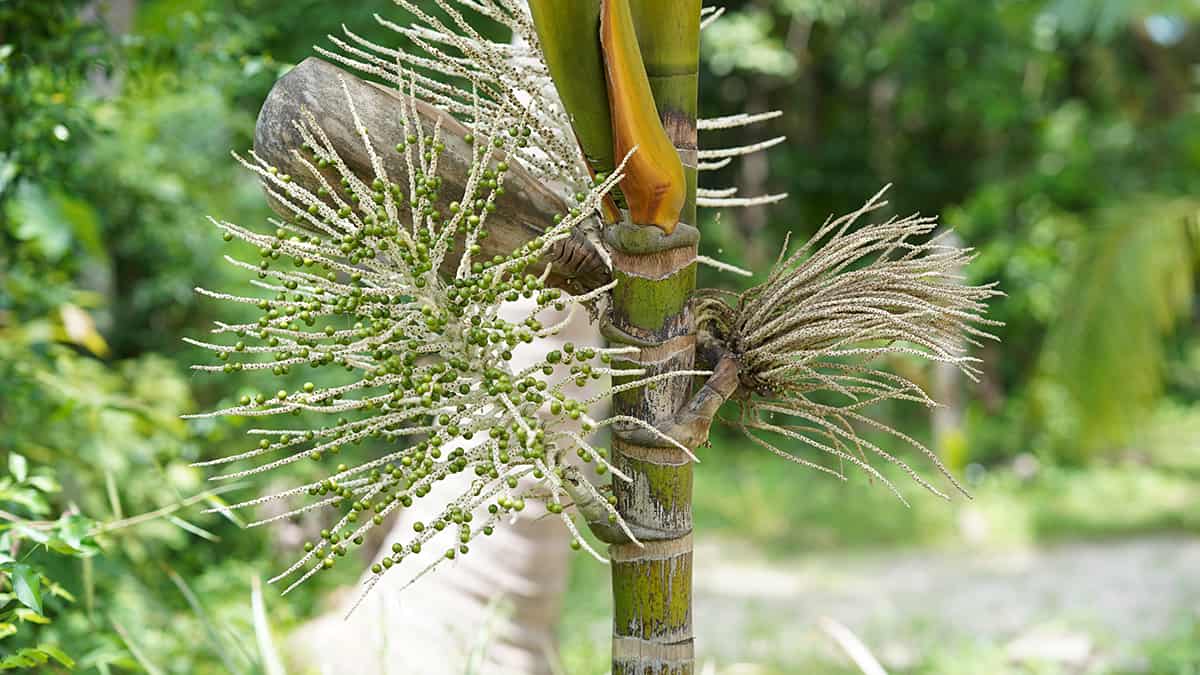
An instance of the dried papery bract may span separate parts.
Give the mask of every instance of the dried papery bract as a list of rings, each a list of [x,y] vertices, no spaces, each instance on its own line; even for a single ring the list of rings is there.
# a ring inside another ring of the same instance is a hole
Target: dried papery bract
[[[878,431],[922,452],[959,491],[965,491],[931,451],[914,439],[864,413],[870,406],[890,400],[936,405],[915,381],[883,369],[887,357],[912,357],[953,364],[974,380],[978,372],[966,347],[979,345],[979,339],[995,339],[983,327],[1000,325],[983,317],[986,299],[998,294],[993,285],[972,286],[963,282],[960,271],[972,259],[972,252],[942,243],[944,235],[935,235],[936,218],[916,215],[859,226],[859,219],[887,205],[881,198],[886,186],[860,209],[824,224],[817,233],[789,256],[786,245],[766,282],[741,294],[701,290],[698,305],[702,329],[711,332],[737,363],[744,395],[740,397],[741,415],[732,422],[757,444],[797,462],[841,476],[841,472],[784,451],[754,432],[769,432],[855,465],[900,494],[867,460],[872,455],[899,466],[918,483],[938,495],[946,496],[907,464],[865,437],[861,430]]]
[[[504,128],[523,123],[522,137],[511,145],[511,161],[519,162],[538,178],[572,196],[590,181],[589,171],[540,52],[533,22],[523,1],[495,0],[468,3],[461,0],[434,0],[438,13],[430,12],[430,3],[396,0],[396,4],[415,18],[411,25],[401,25],[376,15],[377,23],[415,45],[415,49],[396,50],[370,41],[345,28],[343,37],[329,36],[337,50],[316,48],[325,57],[395,84],[405,81],[412,94],[466,123],[478,114]],[[474,27],[482,23],[511,32],[516,39],[511,43],[492,41]]]
[[[263,103],[255,128],[254,150],[262,160],[291,175],[293,181],[314,192],[322,186],[293,152],[305,142],[293,122],[310,114],[319,119],[322,128],[346,165],[358,175],[371,175],[374,170],[344,101],[343,85],[355,100],[360,123],[369,129],[376,148],[391,148],[405,140],[406,134],[394,110],[406,104],[396,89],[371,83],[315,56],[300,62],[275,83]],[[553,218],[577,207],[574,197],[557,193],[510,158],[498,156],[510,165],[505,175],[504,195],[498,196],[488,217],[488,237],[478,242],[482,250],[474,257],[489,259],[494,255],[506,255],[554,226]],[[581,232],[559,241],[543,262],[554,264],[548,283],[575,293],[586,292],[608,283],[612,277],[603,251]],[[419,99],[413,104],[424,135],[431,134],[435,126],[441,126],[444,151],[439,158],[439,176],[443,181],[443,195],[460,194],[465,188],[474,159],[470,127]],[[394,182],[407,183],[408,168],[401,153],[382,152],[378,158]],[[443,273],[454,275],[461,256],[461,245],[443,260]],[[287,208],[272,200],[268,201],[286,218],[292,214]],[[335,170],[329,168],[323,173],[335,183],[339,180]],[[449,197],[437,205],[443,213],[449,208]],[[574,189],[585,194],[590,185],[578,185]],[[541,266],[530,268],[535,275],[542,271]]]
[[[491,533],[507,514],[523,510],[526,501],[541,501],[587,547],[565,507],[575,500],[586,502],[616,530],[625,527],[604,490],[582,480],[566,460],[574,455],[610,473],[606,450],[592,446],[586,436],[613,420],[591,420],[586,413],[589,402],[571,399],[565,388],[611,375],[611,358],[628,350],[565,346],[516,373],[509,365],[514,347],[558,332],[566,321],[546,326],[538,319],[542,309],[589,311],[583,306],[602,301],[612,285],[578,296],[544,285],[549,269],[540,278],[525,272],[558,240],[595,214],[602,198],[621,177],[620,170],[596,184],[554,228],[508,255],[477,261],[478,240],[487,234],[487,218],[509,166],[503,159],[524,135],[521,127],[505,128],[481,115],[473,126],[475,158],[463,195],[455,195],[447,214],[437,211],[445,189],[439,178],[440,126],[432,134],[410,133],[399,147],[377,150],[360,122],[347,88],[345,100],[375,172],[372,177],[353,174],[314,119],[296,121],[306,143],[297,153],[323,187],[312,193],[252,156],[240,161],[260,176],[272,197],[294,213],[270,235],[224,222],[217,223],[228,239],[239,239],[259,248],[258,264],[227,257],[231,264],[257,273],[257,296],[239,296],[197,289],[212,298],[257,306],[264,314],[253,324],[217,324],[217,341],[188,341],[216,352],[223,365],[196,365],[204,371],[269,370],[280,376],[300,366],[339,373],[339,384],[244,397],[238,405],[202,415],[259,416],[305,414],[337,421],[288,429],[252,429],[262,440],[244,453],[201,464],[207,466],[266,459],[263,463],[216,476],[214,480],[241,478],[304,460],[332,465],[326,478],[227,507],[236,510],[280,498],[312,497],[311,503],[255,525],[317,509],[330,509],[333,522],[276,581],[297,575],[288,590],[334,563],[390,513],[426,495],[437,482],[464,471],[475,476],[468,490],[447,503],[436,521],[418,524],[410,541],[393,543],[392,553],[373,568],[378,576],[424,547],[446,540],[445,560],[468,553],[471,539]],[[383,170],[378,152],[400,152],[408,166],[406,185],[393,183]],[[351,464],[351,447],[368,438],[391,443],[392,450]],[[519,322],[501,318],[501,304],[521,298],[535,299],[538,306]],[[438,273],[456,237],[464,240],[465,252],[452,279]],[[635,378],[602,394],[705,372],[694,371]],[[400,110],[406,129],[420,133],[411,104]],[[329,183],[321,171],[335,168],[341,181]],[[473,517],[484,508],[489,515],[481,523]]]

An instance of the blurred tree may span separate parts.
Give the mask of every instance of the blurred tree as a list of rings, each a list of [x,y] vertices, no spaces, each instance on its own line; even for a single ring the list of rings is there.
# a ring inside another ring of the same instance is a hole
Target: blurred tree
[[[179,623],[191,636],[203,632],[204,621],[178,589],[185,577],[204,589],[221,584],[238,592],[217,596],[209,611],[229,614],[242,625],[249,577],[240,564],[191,544],[241,531],[234,521],[182,511],[181,504],[219,504],[190,464],[204,450],[220,446],[229,426],[184,424],[178,415],[194,406],[182,366],[152,352],[186,353],[171,331],[207,323],[191,290],[194,281],[219,272],[195,256],[215,244],[195,235],[217,203],[232,210],[259,210],[257,185],[237,179],[226,155],[231,146],[247,144],[253,117],[236,106],[239,99],[273,81],[274,63],[245,52],[248,26],[213,12],[179,12],[154,32],[116,37],[107,31],[91,2],[16,0],[0,3],[0,382],[0,452],[10,466],[29,466],[0,480],[4,560],[0,560],[0,668],[36,665],[41,673],[65,666],[41,646],[61,646],[82,669],[142,668],[167,672],[250,672],[254,658],[235,656],[226,636],[198,647],[192,638],[156,636],[147,625]],[[42,606],[35,611],[13,586],[18,578],[42,579]],[[229,546],[242,547],[247,557],[272,555],[260,539],[231,537]],[[171,574],[163,574],[162,560],[171,560]]]
[[[730,14],[707,29],[703,44],[708,68],[731,75],[701,106],[716,110],[747,97],[756,106],[788,110],[779,124],[790,138],[792,152],[772,154],[771,190],[787,190],[794,197],[770,209],[770,217],[737,218],[737,234],[709,244],[736,251],[750,241],[743,258],[751,266],[762,264],[773,251],[762,238],[746,238],[769,221],[777,237],[798,222],[820,222],[824,214],[846,208],[864,189],[894,179],[902,190],[894,201],[906,210],[942,208],[946,219],[982,256],[970,271],[975,279],[999,279],[1009,296],[998,308],[1006,359],[988,355],[982,405],[971,411],[971,460],[998,458],[1032,447],[1074,458],[1121,445],[1163,394],[1165,360],[1195,333],[1172,336],[1194,303],[1196,237],[1188,234],[1189,219],[1200,207],[1191,187],[1200,176],[1200,127],[1193,70],[1200,52],[1199,12],[1194,3],[1048,0],[1043,2],[755,0],[729,3]],[[743,140],[730,131],[730,146]]]

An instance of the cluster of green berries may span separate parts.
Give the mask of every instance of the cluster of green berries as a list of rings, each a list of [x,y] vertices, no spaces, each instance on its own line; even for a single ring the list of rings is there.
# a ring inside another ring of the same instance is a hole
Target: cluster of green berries
[[[430,523],[415,523],[412,541],[397,544],[373,569],[379,574],[429,544],[430,539],[448,528],[458,535],[446,558],[466,554],[474,536],[490,534],[503,515],[523,511],[529,498],[543,502],[552,513],[562,515],[559,482],[568,453],[606,469],[605,450],[579,446],[567,428],[593,431],[584,403],[567,395],[566,384],[581,386],[607,375],[611,356],[601,350],[568,344],[545,355],[541,363],[515,374],[512,351],[548,333],[538,313],[550,307],[561,312],[577,300],[530,272],[555,230],[502,255],[480,260],[488,215],[495,211],[509,165],[492,161],[486,144],[477,144],[475,191],[451,201],[432,167],[446,146],[436,137],[412,134],[395,151],[408,154],[415,168],[407,187],[380,176],[368,184],[353,176],[332,152],[310,140],[304,147],[318,169],[336,168],[339,182],[309,194],[272,168],[263,177],[291,200],[293,216],[267,235],[224,224],[226,240],[239,239],[256,246],[258,285],[274,295],[243,300],[262,312],[255,322],[229,327],[238,341],[215,349],[223,371],[266,370],[283,377],[301,365],[329,374],[320,385],[308,381],[298,390],[243,395],[228,415],[339,413],[336,423],[280,433],[274,440],[264,439],[238,458],[288,450],[286,458],[229,476],[246,475],[308,457],[319,463],[371,438],[387,442],[385,454],[354,464],[339,463],[331,475],[304,488],[317,507],[332,509],[339,519],[304,549],[310,573],[330,568],[390,513],[428,495],[436,483],[466,472],[471,487]],[[532,298],[537,308],[518,322],[500,317],[501,303]],[[489,142],[498,153],[528,137],[528,130],[518,128]],[[457,239],[469,262],[460,266],[448,258]],[[474,513],[487,511],[482,523],[472,524]]]

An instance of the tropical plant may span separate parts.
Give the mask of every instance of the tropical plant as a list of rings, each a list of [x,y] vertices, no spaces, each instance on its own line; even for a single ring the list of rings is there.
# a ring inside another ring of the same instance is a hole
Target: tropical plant
[[[163,672],[249,672],[249,658],[235,655],[230,669],[227,644],[155,638],[151,626],[170,624],[192,637],[206,624],[178,589],[185,579],[199,588],[212,615],[244,611],[249,590],[245,562],[193,555],[196,541],[231,540],[237,521],[192,513],[198,504],[219,504],[219,491],[204,490],[202,471],[187,467],[202,448],[216,448],[233,429],[223,424],[189,425],[178,414],[196,407],[190,385],[170,358],[181,346],[175,335],[196,323],[192,287],[209,266],[194,260],[203,249],[218,250],[221,242],[160,226],[195,219],[218,203],[229,209],[259,201],[255,186],[234,182],[223,148],[251,136],[253,116],[235,111],[228,101],[245,88],[255,89],[254,59],[234,60],[245,34],[211,15],[180,12],[157,34],[121,40],[106,28],[92,2],[19,0],[0,4],[0,383],[0,465],[9,469],[0,479],[0,667],[38,672],[143,670]],[[237,557],[245,559],[271,550],[252,541]],[[234,591],[215,599],[212,587]]]
[[[313,58],[279,81],[260,113],[254,151],[238,160],[259,177],[279,218],[267,232],[215,220],[226,241],[243,243],[226,260],[253,275],[250,295],[204,290],[203,295],[260,310],[257,320],[217,323],[212,340],[189,340],[222,362],[195,366],[213,372],[269,371],[280,378],[301,367],[330,375],[292,390],[262,391],[199,417],[299,418],[296,422],[252,428],[253,448],[203,465],[258,462],[215,477],[236,480],[307,460],[327,467],[325,477],[230,506],[233,510],[308,496],[311,502],[256,521],[257,525],[320,510],[332,522],[279,577],[290,591],[364,543],[367,533],[457,473],[472,477],[466,490],[443,501],[373,568],[364,593],[391,570],[435,545],[441,554],[428,568],[471,554],[471,543],[523,512],[546,513],[561,520],[576,545],[612,565],[614,612],[613,673],[692,673],[692,469],[723,404],[733,401],[739,411],[728,420],[759,446],[837,477],[851,464],[902,494],[870,461],[896,463],[926,489],[947,496],[885,445],[911,446],[962,490],[921,442],[869,416],[871,406],[893,400],[933,405],[916,381],[880,368],[885,356],[910,356],[951,364],[974,376],[968,346],[987,336],[983,303],[995,290],[967,284],[957,274],[972,256],[936,235],[934,219],[917,216],[862,222],[886,206],[879,193],[848,215],[827,221],[805,245],[783,252],[763,282],[740,294],[695,288],[698,264],[724,265],[698,255],[697,207],[768,203],[779,196],[742,198],[731,189],[698,189],[696,174],[778,143],[779,139],[726,149],[700,149],[697,131],[751,124],[773,116],[743,114],[697,120],[699,32],[721,13],[701,10],[698,0],[533,0],[434,0],[435,9],[397,0],[415,20],[410,26],[379,20],[415,46],[393,50],[347,31],[324,56],[392,85],[377,86]],[[511,368],[515,347],[559,332],[566,323],[550,311],[588,314],[610,340],[607,348],[564,345],[522,369]],[[816,456],[792,456],[767,439],[773,437],[806,445]],[[473,26],[489,20],[515,37],[498,43]],[[587,411],[598,398],[612,399],[612,413],[595,420]],[[503,304],[524,298],[532,304],[519,318],[501,311]],[[582,398],[571,388],[600,381],[603,394]],[[356,446],[378,438],[388,451],[370,455]],[[613,430],[611,452],[594,439],[605,426]],[[607,558],[588,541],[584,529],[609,546]]]
[[[53,577],[54,570],[33,554],[42,546],[50,555],[65,558],[87,558],[98,551],[91,539],[94,523],[78,513],[64,513],[53,519],[45,519],[52,512],[47,497],[61,488],[50,471],[42,469],[32,470],[23,455],[10,452],[8,456],[8,473],[0,479],[0,576],[7,588],[0,595],[0,640],[19,634],[21,624],[48,624],[52,622],[51,605],[63,605],[75,602],[73,594]],[[74,667],[74,661],[58,644],[35,642],[6,652],[0,660],[0,670],[34,668],[52,661],[68,668]]]
[[[1067,291],[1074,300],[1064,309],[1065,319],[1052,327],[1041,355],[1035,400],[1045,417],[1051,418],[1048,435],[1057,447],[1075,448],[1067,454],[1076,458],[1107,443],[1126,441],[1144,421],[1163,393],[1169,336],[1192,310],[1193,284],[1198,258],[1194,232],[1198,205],[1192,200],[1145,196],[1130,203],[1101,212],[1099,228],[1081,242],[1082,250],[1069,278]]]

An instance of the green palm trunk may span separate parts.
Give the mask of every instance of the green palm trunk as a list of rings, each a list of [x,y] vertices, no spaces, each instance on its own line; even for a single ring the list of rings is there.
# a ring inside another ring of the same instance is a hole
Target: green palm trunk
[[[669,236],[660,227],[625,222],[609,227],[605,235],[613,254],[615,289],[608,333],[610,340],[643,347],[621,365],[655,374],[693,368],[696,326],[688,302],[695,285],[698,232],[695,228],[696,196],[696,123],[700,2],[696,0],[632,0],[630,7],[644,66],[661,123],[683,163],[687,189],[679,224]],[[614,481],[617,509],[644,546],[626,542],[610,546],[614,608],[613,675],[654,672],[669,675],[693,673],[692,586],[692,465],[686,453],[665,443],[650,447],[617,430],[614,435],[614,462],[632,481]],[[612,145],[602,126],[610,120],[583,105],[572,107],[573,99],[594,103],[596,97],[578,93],[588,81],[601,93],[604,83],[581,71],[570,72],[556,55],[568,51],[558,47],[570,43],[586,54],[593,43],[600,45],[592,21],[571,20],[554,0],[532,2],[546,56],[559,87],[576,93],[563,95],[585,153],[592,158],[603,155],[605,146],[589,146],[589,142]],[[662,429],[690,399],[692,384],[684,377],[619,394],[613,402],[616,414],[633,416]]]

